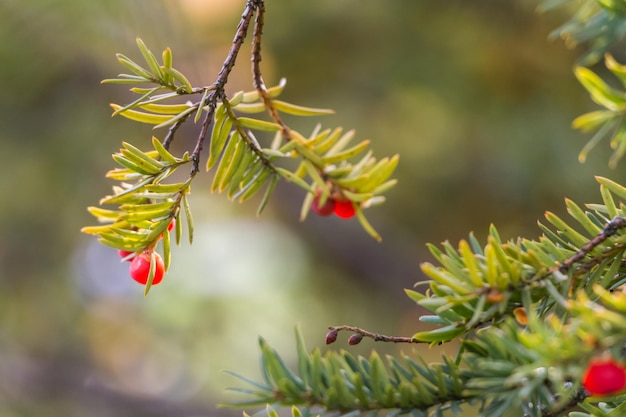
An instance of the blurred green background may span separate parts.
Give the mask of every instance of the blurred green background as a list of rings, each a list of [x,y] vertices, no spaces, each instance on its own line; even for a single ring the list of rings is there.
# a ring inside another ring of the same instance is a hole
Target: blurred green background
[[[0,195],[0,417],[33,416],[194,416],[241,415],[239,410],[217,409],[216,403],[240,398],[223,392],[237,382],[219,371],[229,369],[254,377],[259,376],[257,337],[262,334],[289,359],[293,359],[295,325],[300,325],[310,348],[322,347],[327,325],[352,324],[387,334],[410,335],[419,329],[418,311],[402,291],[422,279],[418,264],[431,259],[425,250],[425,242],[458,241],[472,231],[483,241],[490,223],[496,224],[504,238],[539,236],[536,222],[547,209],[563,215],[565,195],[580,203],[600,200],[594,174],[625,182],[622,171],[608,171],[606,143],[582,166],[576,156],[587,138],[569,128],[572,118],[595,107],[573,77],[572,68],[581,51],[569,50],[559,41],[547,41],[548,33],[566,19],[557,12],[539,16],[527,1],[320,0],[316,1],[276,0],[267,3],[263,67],[268,85],[288,77],[284,99],[304,105],[334,108],[337,114],[323,120],[326,126],[356,127],[359,138],[370,138],[378,156],[400,153],[399,185],[388,193],[388,203],[367,213],[384,240],[380,245],[367,236],[356,221],[310,217],[304,224],[297,221],[304,192],[286,183],[280,186],[262,217],[255,218],[256,203],[237,205],[209,192],[210,176],[197,179],[191,201],[196,223],[195,243],[176,248],[170,275],[145,298],[115,254],[78,230],[94,221],[84,209],[109,192],[111,183],[103,177],[123,139],[147,149],[152,132],[149,127],[112,117],[108,102],[126,103],[131,97],[123,86],[100,86],[99,81],[123,71],[114,58],[116,51],[140,59],[134,41],[138,35],[156,52],[172,47],[175,66],[187,73],[195,86],[212,83],[230,45],[244,0],[136,0],[132,1],[0,0]],[[248,55],[243,52],[229,90],[251,89]],[[195,127],[188,127],[178,138],[174,149],[181,153],[195,142]],[[366,355],[374,346],[367,340],[349,350]],[[377,345],[382,352],[394,352],[402,347]],[[421,352],[436,361],[438,349]],[[334,347],[348,347],[342,339]]]

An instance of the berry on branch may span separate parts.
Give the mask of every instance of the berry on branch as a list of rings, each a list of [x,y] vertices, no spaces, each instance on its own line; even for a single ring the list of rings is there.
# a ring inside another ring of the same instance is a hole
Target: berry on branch
[[[143,285],[147,284],[150,271],[151,256],[155,256],[155,271],[152,285],[156,285],[160,283],[164,275],[164,263],[160,255],[155,252],[150,253],[144,252],[132,259],[129,271],[130,275],[134,280]]]
[[[583,387],[592,395],[608,395],[616,393],[622,390],[626,387],[626,370],[623,365],[612,358],[595,358],[590,362],[582,380]]]
[[[323,205],[320,205],[321,190],[317,190],[317,191],[312,203],[311,210],[318,215],[323,216],[327,216],[333,213],[335,209],[335,200],[329,196],[326,200]]]
[[[338,217],[346,219],[353,217],[356,213],[354,205],[351,200],[337,200],[334,205],[334,212]]]

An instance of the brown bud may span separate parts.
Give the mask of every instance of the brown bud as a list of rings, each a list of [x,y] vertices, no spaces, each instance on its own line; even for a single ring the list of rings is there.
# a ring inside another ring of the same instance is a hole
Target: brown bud
[[[326,334],[326,345],[334,343],[336,340],[338,335],[338,331],[333,329]]]
[[[353,334],[349,337],[348,342],[348,344],[351,345],[356,345],[360,343],[363,338],[363,335],[359,334]]]

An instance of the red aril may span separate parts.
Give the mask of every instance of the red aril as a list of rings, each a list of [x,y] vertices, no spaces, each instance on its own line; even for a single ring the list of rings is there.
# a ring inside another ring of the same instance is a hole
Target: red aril
[[[157,285],[162,281],[164,274],[164,263],[160,255],[155,252],[150,253],[146,252],[143,252],[132,259],[129,271],[130,275],[134,280],[143,285],[147,284],[150,271],[151,256],[155,256],[155,271],[152,285]]]

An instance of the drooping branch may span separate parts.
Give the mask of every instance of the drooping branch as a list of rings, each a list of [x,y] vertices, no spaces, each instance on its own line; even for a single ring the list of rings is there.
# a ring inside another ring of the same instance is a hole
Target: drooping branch
[[[190,176],[194,176],[199,170],[199,157],[205,142],[210,126],[213,121],[218,100],[225,98],[224,89],[243,43],[247,35],[250,23],[257,9],[262,6],[263,2],[258,0],[250,0],[247,3],[238,26],[229,52],[218,74],[217,78],[212,87],[213,91],[209,94],[204,103],[199,104],[201,107],[208,106],[208,110],[202,123],[202,127],[197,139],[195,147],[191,155],[192,163],[192,168]]]
[[[265,84],[263,80],[260,64],[262,60],[261,47],[261,42],[264,24],[264,15],[265,9],[263,1],[259,1],[259,9],[255,21],[252,44],[252,64],[253,84],[260,96],[271,117],[281,128],[280,132],[283,138],[287,141],[291,141],[292,137],[290,129],[282,120],[276,108],[272,105],[272,101]]]

